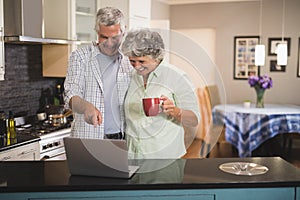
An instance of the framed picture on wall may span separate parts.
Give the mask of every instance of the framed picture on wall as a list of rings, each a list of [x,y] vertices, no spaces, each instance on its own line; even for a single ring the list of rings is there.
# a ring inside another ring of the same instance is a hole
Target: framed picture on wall
[[[298,57],[297,70],[297,77],[300,77],[300,38],[299,36],[298,49]]]
[[[259,74],[259,66],[255,66],[255,48],[256,44],[258,44],[259,40],[259,36],[237,36],[235,37],[234,38],[234,79],[248,79],[249,76],[254,75],[258,76]]]
[[[283,66],[284,65],[279,65],[277,64],[277,60],[271,60],[270,63],[270,71],[273,72],[284,72],[286,71],[286,67],[285,65]]]
[[[277,55],[276,50],[277,52],[277,45],[282,42],[282,38],[269,38],[268,41],[268,55],[271,56],[275,56]],[[288,56],[290,56],[291,40],[291,38],[284,38],[283,42],[287,43],[288,49]]]

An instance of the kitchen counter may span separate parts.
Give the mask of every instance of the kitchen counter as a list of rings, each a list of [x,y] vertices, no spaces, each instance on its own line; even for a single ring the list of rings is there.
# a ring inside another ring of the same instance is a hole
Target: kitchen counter
[[[279,157],[268,157],[258,158],[221,158],[199,159],[182,159],[174,161],[162,160],[150,160],[142,161],[138,163],[141,166],[140,171],[146,171],[146,173],[137,173],[130,179],[121,179],[80,176],[70,176],[66,161],[52,161],[44,162],[40,161],[22,162],[0,162],[0,199],[12,199],[17,197],[22,199],[48,197],[64,197],[68,199],[87,197],[94,197],[106,195],[110,196],[112,195],[126,197],[129,199],[147,194],[152,195],[181,196],[187,199],[186,195],[194,194],[196,199],[199,195],[207,197],[211,195],[215,197],[222,196],[222,199],[232,199],[232,194],[240,195],[251,192],[256,199],[300,199],[300,170]],[[227,162],[252,162],[265,166],[270,169],[265,174],[250,176],[235,175],[223,172],[219,169],[219,165]]]
[[[0,152],[8,150],[14,148],[24,145],[32,143],[40,140],[40,138],[36,136],[28,135],[18,135],[17,133],[17,137],[14,139],[8,139],[5,137],[1,137],[0,140]]]

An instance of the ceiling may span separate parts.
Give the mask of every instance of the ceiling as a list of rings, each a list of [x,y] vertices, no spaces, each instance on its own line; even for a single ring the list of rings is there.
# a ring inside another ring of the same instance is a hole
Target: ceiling
[[[210,3],[227,2],[235,2],[256,1],[260,1],[258,0],[158,0],[160,1],[170,5],[188,4],[199,3]]]

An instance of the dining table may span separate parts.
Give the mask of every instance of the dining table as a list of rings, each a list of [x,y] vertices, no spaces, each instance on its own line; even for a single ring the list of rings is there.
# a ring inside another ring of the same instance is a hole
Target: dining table
[[[265,104],[264,108],[256,108],[255,104],[251,104],[251,107],[246,107],[242,104],[219,104],[214,107],[212,112],[213,116],[213,124],[221,124],[225,125],[225,139],[235,147],[237,148],[239,157],[251,157],[253,150],[257,149],[261,144],[279,134],[300,133],[300,106],[288,104]]]

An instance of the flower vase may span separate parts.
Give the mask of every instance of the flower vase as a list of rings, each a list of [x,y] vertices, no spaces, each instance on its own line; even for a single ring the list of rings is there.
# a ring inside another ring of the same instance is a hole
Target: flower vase
[[[259,88],[255,88],[256,94],[257,95],[256,102],[256,108],[264,108],[264,95],[265,89]]]

